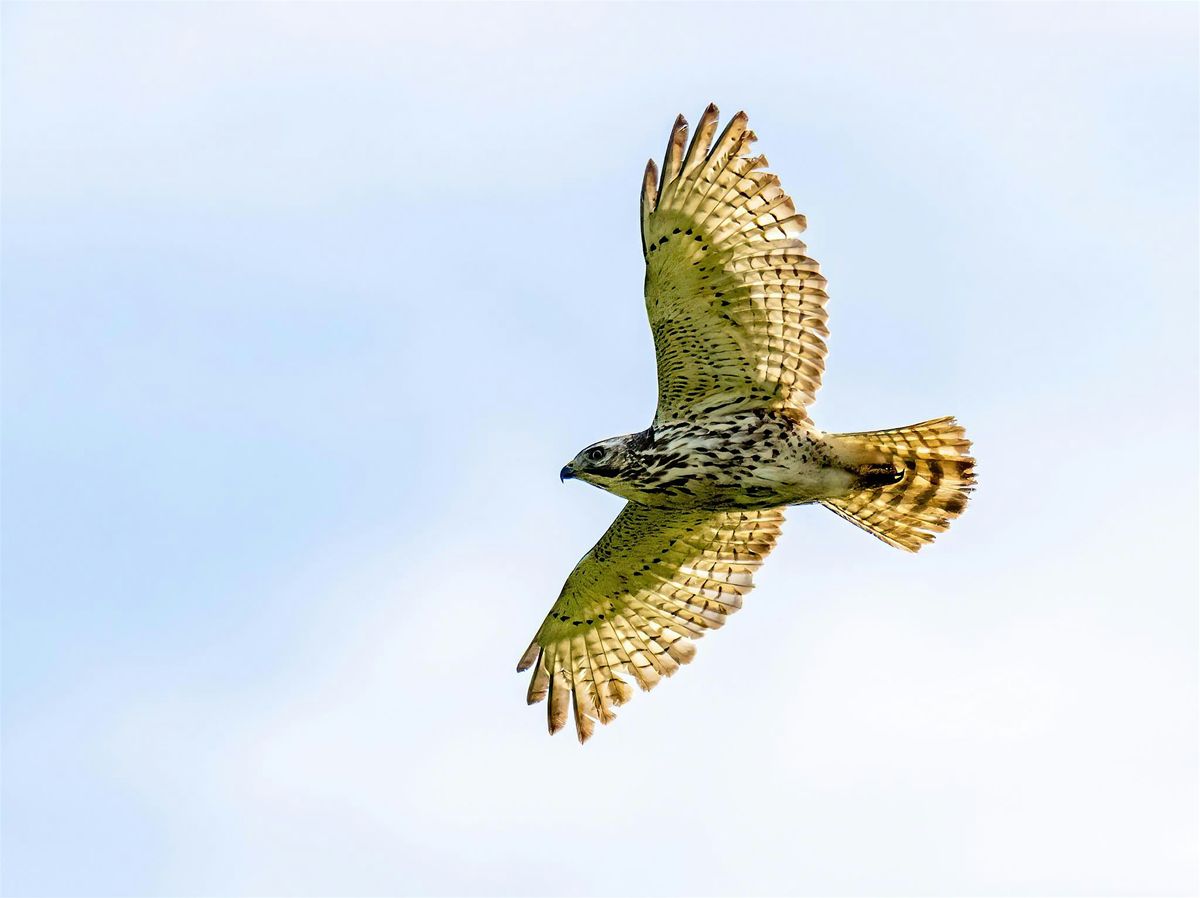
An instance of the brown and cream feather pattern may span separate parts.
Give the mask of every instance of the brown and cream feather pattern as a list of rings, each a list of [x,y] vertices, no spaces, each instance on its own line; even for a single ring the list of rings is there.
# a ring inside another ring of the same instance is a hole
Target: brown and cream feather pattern
[[[749,152],[755,138],[741,112],[717,135],[718,113],[710,104],[690,140],[682,116],[671,130],[661,174],[652,160],[646,168],[641,197],[641,232],[646,265],[645,300],[657,356],[658,404],[653,423],[643,431],[601,441],[582,450],[562,471],[562,477],[583,480],[626,498],[627,504],[595,547],[578,563],[517,667],[532,670],[528,702],[548,701],[548,728],[556,733],[571,715],[583,742],[632,695],[632,684],[648,690],[694,657],[693,640],[722,625],[753,586],[753,574],[776,543],[785,506],[819,502],[889,544],[912,552],[920,549],[962,512],[975,479],[969,441],[951,417],[883,431],[828,435],[815,428],[807,411],[820,384],[826,353],[825,280],[799,238],[806,224],[763,157]]]

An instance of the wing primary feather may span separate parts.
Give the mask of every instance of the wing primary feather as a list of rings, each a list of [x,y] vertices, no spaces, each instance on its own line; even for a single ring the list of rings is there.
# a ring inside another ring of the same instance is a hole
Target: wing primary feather
[[[594,719],[601,717],[597,705],[597,696],[589,680],[594,676],[592,663],[581,635],[572,640],[572,694],[577,736],[582,744],[594,733]]]
[[[541,647],[536,638],[531,643],[520,660],[517,667],[517,672],[522,672],[528,669],[541,654]]]
[[[699,195],[696,199],[703,199],[719,174],[740,151],[754,139],[753,132],[747,132],[748,116],[744,111],[739,111],[730,121],[717,139],[703,166],[696,176],[697,180],[703,182],[707,185],[704,191],[696,191]],[[746,133],[750,135],[749,140],[745,138]]]
[[[584,692],[577,688],[571,690],[571,698],[578,740],[582,745],[594,734],[594,721],[584,710],[582,704]]]
[[[547,708],[549,733],[553,734],[562,729],[567,719],[568,706],[570,699],[570,687],[564,669],[565,665],[558,664],[560,655],[557,651],[554,656],[553,671],[550,678],[549,689],[549,700]],[[567,644],[563,644],[560,648],[566,655],[567,664],[569,664],[569,648]]]
[[[640,215],[643,253],[647,253],[647,225],[651,214],[655,211],[658,195],[657,185],[658,177],[658,169],[654,159],[649,159],[644,174],[640,205]]]
[[[715,142],[709,156],[710,161],[720,162],[722,158],[733,154],[748,124],[748,114],[744,111],[739,111],[732,117],[727,125]]]
[[[610,685],[614,678],[611,662],[598,631],[592,628],[583,638],[587,648],[592,676],[592,683],[595,693],[595,703],[598,713],[598,718],[602,724],[606,724],[615,718],[611,694]]]
[[[665,153],[658,193],[662,195],[667,187],[680,173],[683,151],[688,135],[688,124],[683,115],[679,114],[672,127]]]
[[[694,199],[685,202],[684,211],[697,214],[702,223],[707,227],[706,215],[719,206],[728,198],[728,188],[752,169],[751,165],[758,157],[750,157],[745,154],[748,149],[757,139],[754,130],[744,129],[738,132],[728,153],[712,155],[702,174],[703,190],[696,190]],[[704,213],[699,213],[703,207]]]
[[[703,112],[697,124],[683,164],[683,172],[686,177],[706,159],[710,151],[712,138],[720,115],[716,104],[710,103]]]
[[[527,704],[532,705],[544,700],[548,693],[550,678],[549,672],[544,662],[545,652],[544,648],[538,655],[535,670],[531,676],[530,683],[527,693]]]

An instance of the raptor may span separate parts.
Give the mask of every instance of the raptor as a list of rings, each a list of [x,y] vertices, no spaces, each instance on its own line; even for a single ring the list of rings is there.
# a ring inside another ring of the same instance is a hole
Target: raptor
[[[753,586],[752,576],[776,543],[786,506],[817,502],[892,546],[916,553],[963,511],[974,481],[974,463],[964,431],[950,416],[889,430],[824,434],[806,413],[818,389],[826,355],[826,281],[799,238],[806,224],[763,157],[750,152],[755,136],[740,111],[717,136],[718,109],[709,104],[688,143],[688,124],[680,115],[671,130],[661,174],[652,159],[646,167],[641,194],[641,240],[646,265],[645,300],[657,356],[658,402],[653,423],[638,433],[606,439],[584,448],[559,474],[610,491],[628,501],[611,526],[574,569],[517,667],[533,670],[527,696],[530,705],[547,699],[549,731],[558,732],[572,714],[581,743],[633,695],[633,683],[647,691],[694,658],[694,640],[723,624]]]

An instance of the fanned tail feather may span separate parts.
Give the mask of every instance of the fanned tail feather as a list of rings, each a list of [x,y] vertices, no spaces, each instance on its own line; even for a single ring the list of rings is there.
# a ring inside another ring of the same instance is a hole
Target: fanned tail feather
[[[946,417],[896,429],[857,433],[830,435],[829,440],[852,456],[880,458],[889,469],[887,481],[894,472],[895,481],[866,486],[849,497],[822,501],[823,505],[890,545],[915,552],[946,530],[952,520],[962,513],[975,483],[974,458],[970,456],[971,443],[953,417]]]

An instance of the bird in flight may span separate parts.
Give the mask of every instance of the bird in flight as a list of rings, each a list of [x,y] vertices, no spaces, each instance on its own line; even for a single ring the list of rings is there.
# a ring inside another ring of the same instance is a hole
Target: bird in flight
[[[688,143],[688,123],[679,115],[671,131],[660,176],[653,159],[647,165],[641,191],[641,235],[646,268],[645,300],[657,358],[658,402],[654,420],[646,430],[590,444],[562,469],[560,478],[582,480],[628,500],[612,525],[573,570],[517,668],[533,670],[527,696],[530,705],[548,699],[548,730],[558,732],[572,713],[580,742],[593,735],[595,721],[608,724],[633,692],[631,683],[647,691],[694,658],[693,640],[722,625],[752,587],[752,576],[776,543],[786,505],[818,503],[890,545],[916,553],[963,511],[975,479],[969,441],[951,416],[888,430],[833,434],[817,430],[807,412],[819,385],[826,353],[826,281],[799,238],[806,224],[762,156],[750,153],[755,136],[740,111],[717,136],[718,109],[709,104]]]

